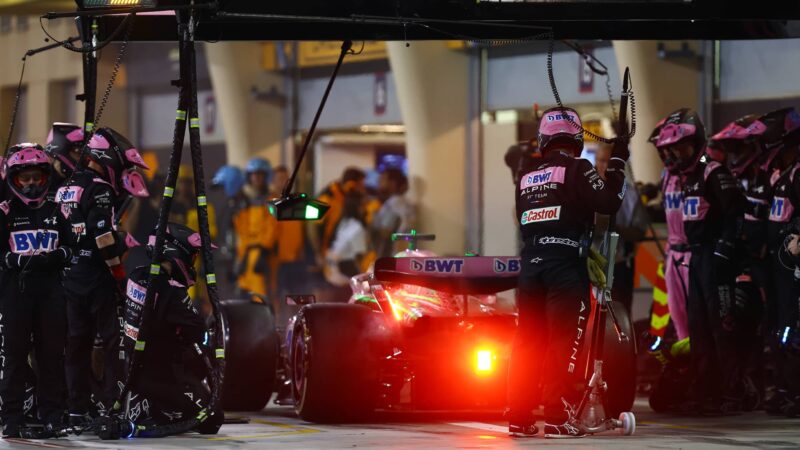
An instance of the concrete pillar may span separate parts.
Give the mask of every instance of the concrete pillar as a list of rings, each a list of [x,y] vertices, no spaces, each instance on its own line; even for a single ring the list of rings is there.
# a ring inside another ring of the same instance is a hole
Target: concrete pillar
[[[398,100],[406,130],[406,140],[412,198],[418,204],[418,228],[421,233],[436,233],[436,241],[425,247],[441,254],[462,254],[466,244],[466,210],[477,205],[467,205],[465,183],[479,181],[466,179],[466,145],[468,117],[468,55],[447,49],[444,42],[432,42],[413,42],[408,48],[404,42],[389,42],[387,46],[393,75],[396,83]]]
[[[268,158],[275,165],[281,163],[281,148],[283,111],[280,106],[255,100],[251,94],[251,88],[265,90],[274,85],[282,91],[283,83],[279,75],[268,73],[262,66],[262,45],[258,43],[235,42],[206,43],[206,51],[212,83],[219,112],[225,132],[226,147],[228,163],[243,166],[250,157],[256,155]]]
[[[657,122],[671,112],[682,107],[699,108],[701,101],[701,66],[692,64],[682,64],[675,61],[659,59],[656,41],[613,41],[614,48],[621,75],[627,65],[630,69],[636,101],[637,132],[631,144],[631,165],[636,181],[655,183],[660,179],[662,164],[655,150],[647,140]],[[700,50],[696,42],[689,46],[696,51]]]

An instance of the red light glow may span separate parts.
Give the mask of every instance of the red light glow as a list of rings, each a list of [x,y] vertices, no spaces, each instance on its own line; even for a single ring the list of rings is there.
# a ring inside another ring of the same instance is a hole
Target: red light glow
[[[475,369],[478,374],[487,374],[493,371],[494,367],[494,362],[496,358],[495,354],[492,350],[486,349],[478,349],[476,353],[476,361]]]

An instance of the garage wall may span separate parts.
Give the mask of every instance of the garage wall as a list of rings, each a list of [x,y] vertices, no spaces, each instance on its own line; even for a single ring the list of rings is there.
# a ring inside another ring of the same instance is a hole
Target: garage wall
[[[800,93],[800,86],[797,82],[797,75],[800,71],[800,39],[778,40],[722,41],[720,45],[720,101],[735,101],[787,97],[797,97]]]
[[[505,164],[504,157],[506,150],[517,141],[517,124],[503,124],[492,123],[484,125],[483,136],[483,203],[482,226],[483,255],[516,255],[519,251],[517,235],[517,226],[515,218],[515,192],[509,169]]]
[[[318,124],[318,129],[347,128],[354,127],[364,124],[395,124],[403,122],[398,103],[394,77],[388,70],[385,74],[386,90],[386,106],[384,114],[376,114],[375,105],[376,73],[349,75],[339,75],[335,81]],[[306,129],[310,127],[329,79],[327,77],[302,80],[299,84],[300,97],[299,102],[299,129]]]
[[[488,59],[488,110],[520,108],[530,108],[536,102],[542,106],[555,104],[547,73],[547,53],[543,52],[535,54]],[[553,56],[553,68],[560,97],[565,105],[608,101],[604,77],[594,76],[592,92],[580,92],[579,85],[580,55],[571,51],[556,51]],[[613,47],[596,48],[593,54],[609,68],[612,91],[618,98],[621,83],[617,67],[617,62]]]

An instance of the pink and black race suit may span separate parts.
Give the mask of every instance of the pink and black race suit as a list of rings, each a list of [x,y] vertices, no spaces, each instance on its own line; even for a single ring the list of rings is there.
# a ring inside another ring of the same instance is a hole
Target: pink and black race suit
[[[663,201],[668,231],[668,250],[665,265],[665,280],[667,287],[667,298],[671,321],[679,339],[683,339],[689,336],[688,319],[686,306],[689,284],[689,264],[691,256],[684,230],[683,217],[683,184],[680,175],[665,171],[662,180]]]
[[[671,174],[665,171],[662,181],[663,202],[668,232],[668,243],[671,245],[686,245],[688,242],[684,231],[683,214],[683,190],[681,176],[677,174]]]
[[[517,189],[516,211],[523,239],[527,241],[535,237],[559,237],[574,241],[581,236],[594,221],[594,213],[612,214],[619,209],[624,193],[624,163],[618,159],[612,159],[607,170],[607,178],[605,182],[588,160],[574,158],[569,155],[554,151],[550,153],[534,166],[533,170],[521,176]],[[544,240],[535,244],[544,244]],[[571,246],[571,242],[563,244]]]
[[[692,246],[713,245],[720,239],[730,242],[735,242],[739,234],[743,203],[744,199],[736,181],[728,169],[717,162],[713,161],[708,163],[699,163],[695,169],[685,177],[683,189],[683,211],[684,229],[688,244]]]
[[[751,178],[744,178],[739,180],[748,202],[746,207],[742,229],[742,235],[746,252],[750,255],[757,258],[763,258],[766,252],[768,229],[768,221],[770,213],[770,205],[773,191],[769,175],[766,171],[760,170]]]
[[[768,247],[770,252],[774,252],[782,245],[791,221],[798,216],[800,204],[800,177],[798,171],[800,167],[800,162],[778,174],[773,175],[773,192],[768,219],[769,219],[768,230]]]
[[[588,161],[552,150],[529,172],[521,176],[517,189],[517,217],[525,245],[521,253],[521,270],[518,287],[518,325],[509,367],[509,419],[529,424],[538,403],[530,391],[541,383],[541,401],[544,405],[545,419],[551,423],[563,423],[567,418],[562,399],[575,404],[574,383],[583,375],[578,357],[584,344],[591,305],[589,297],[590,284],[585,259],[579,257],[580,239],[593,223],[595,213],[614,214],[620,207],[624,193],[624,161],[612,157],[604,181]]]

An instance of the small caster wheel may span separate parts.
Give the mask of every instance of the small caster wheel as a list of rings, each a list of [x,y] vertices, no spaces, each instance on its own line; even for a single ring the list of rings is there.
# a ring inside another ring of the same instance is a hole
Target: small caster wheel
[[[621,422],[620,433],[625,436],[629,436],[634,434],[636,427],[636,420],[634,414],[631,412],[622,412],[619,417],[619,421]]]

